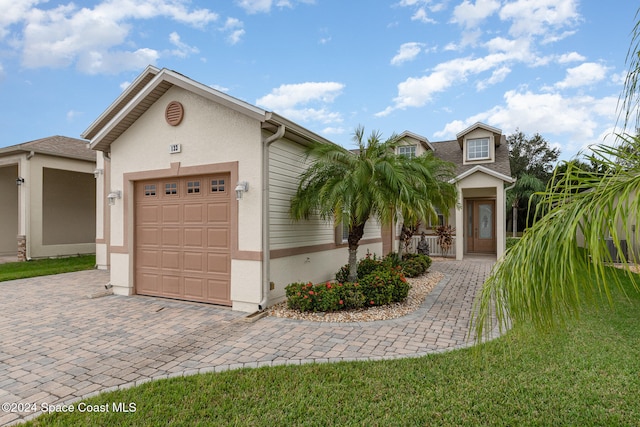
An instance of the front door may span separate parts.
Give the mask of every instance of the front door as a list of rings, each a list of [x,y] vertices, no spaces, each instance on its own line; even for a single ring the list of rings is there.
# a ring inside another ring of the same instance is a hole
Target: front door
[[[467,252],[484,253],[496,253],[495,212],[495,200],[467,200],[467,236],[468,240],[467,247]]]

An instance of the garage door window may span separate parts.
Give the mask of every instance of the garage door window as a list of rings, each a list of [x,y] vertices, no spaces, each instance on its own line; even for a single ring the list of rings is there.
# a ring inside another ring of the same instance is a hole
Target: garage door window
[[[154,184],[148,184],[144,186],[144,196],[148,197],[152,196],[156,196],[156,185]]]
[[[200,181],[188,181],[187,184],[187,194],[195,194],[200,193]]]
[[[212,193],[223,192],[225,191],[225,180],[223,179],[219,179],[215,180],[211,180],[211,191]]]
[[[177,183],[166,183],[165,186],[165,195],[177,195]]]

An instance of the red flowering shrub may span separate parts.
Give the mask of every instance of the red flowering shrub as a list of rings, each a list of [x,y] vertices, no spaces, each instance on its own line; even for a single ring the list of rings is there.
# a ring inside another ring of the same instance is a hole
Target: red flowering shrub
[[[356,283],[346,282],[333,283],[329,282],[314,285],[310,283],[292,283],[285,288],[288,308],[304,311],[326,312],[383,305],[403,301],[407,297],[410,287],[403,275],[400,267],[390,268],[381,265],[378,269],[373,270]]]

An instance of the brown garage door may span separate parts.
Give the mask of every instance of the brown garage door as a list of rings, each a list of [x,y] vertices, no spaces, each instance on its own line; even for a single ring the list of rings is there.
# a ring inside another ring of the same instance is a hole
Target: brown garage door
[[[230,305],[230,194],[228,174],[143,181],[137,182],[135,186],[135,287],[138,294],[167,297],[202,302]]]

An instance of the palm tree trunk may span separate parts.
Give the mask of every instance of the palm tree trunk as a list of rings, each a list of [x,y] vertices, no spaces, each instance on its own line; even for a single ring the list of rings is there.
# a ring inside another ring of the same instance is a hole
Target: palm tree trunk
[[[353,282],[357,281],[357,251],[359,246],[359,242],[364,234],[365,221],[361,224],[357,225],[353,225],[350,227],[348,241],[349,263],[349,270],[348,281]]]

